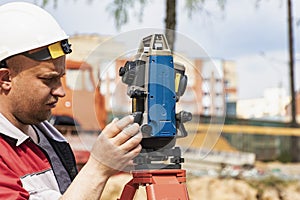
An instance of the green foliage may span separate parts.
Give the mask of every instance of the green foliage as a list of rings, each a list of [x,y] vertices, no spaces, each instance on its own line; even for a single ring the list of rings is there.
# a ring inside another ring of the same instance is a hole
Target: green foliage
[[[53,2],[53,7],[56,8],[57,8],[58,4],[58,0],[42,0],[42,2],[40,6],[40,7],[44,7],[43,8],[51,2]],[[87,3],[90,3],[95,0],[86,0]],[[36,2],[39,0],[35,0],[35,4],[39,4]],[[73,0],[75,2],[78,0]]]
[[[290,181],[284,180],[274,176],[269,176],[264,179],[260,181],[259,181],[258,185],[262,187],[273,187],[286,186],[290,183],[292,182]]]
[[[114,17],[115,21],[116,28],[119,29],[124,25],[130,21],[129,17],[131,12],[138,10],[137,13],[138,19],[141,23],[142,20],[144,9],[147,4],[150,0],[113,0],[112,2],[108,4],[107,9],[110,14]],[[199,11],[206,12],[204,5],[206,1],[207,0],[186,0],[185,8],[186,7],[187,8],[188,16],[191,17],[194,13]],[[58,4],[58,0],[42,0],[41,7],[45,7],[47,5],[52,1],[55,8]],[[226,1],[227,0],[217,0],[219,7],[223,10],[225,9]],[[91,3],[95,0],[86,0],[87,3]],[[35,1],[36,5],[38,0],[37,0]],[[73,0],[76,1],[78,0]]]
[[[134,10],[136,5],[139,4],[138,10],[138,17],[139,21],[142,21],[143,12],[148,0],[115,0],[108,4],[107,8],[111,15],[114,17],[116,24],[117,29],[120,29],[121,26],[126,24],[129,20],[129,13],[133,11]],[[41,7],[45,7],[47,5],[52,1],[50,0],[42,0]],[[58,6],[58,0],[52,0],[55,8]],[[87,3],[91,3],[95,0],[86,0]],[[35,4],[39,4],[36,2],[39,0],[35,0]],[[76,1],[78,0],[73,0]]]
[[[292,161],[292,157],[290,152],[286,151],[282,152],[281,153],[276,160],[281,161],[279,162],[287,163]]]
[[[48,3],[50,3],[51,0],[50,1],[48,0],[43,0],[41,6],[41,7],[45,7]],[[55,9],[57,6],[58,0],[53,0],[54,5]]]
[[[138,0],[140,1],[132,0],[115,0],[107,6],[107,8],[111,15],[113,15],[116,21],[116,25],[117,29],[120,29],[121,26],[125,24],[129,21],[129,12],[131,12],[134,8],[135,4],[138,2],[140,5],[138,16],[139,21],[141,21],[145,5],[146,5],[147,1],[145,0]]]
[[[42,4],[43,8],[48,2],[48,0],[43,0]]]
[[[263,192],[268,188],[274,188],[280,195],[282,188],[283,188],[287,187],[290,184],[294,183],[295,181],[288,180],[284,180],[274,176],[269,176],[265,178],[260,180],[246,180],[247,183],[252,187],[258,190],[258,196],[262,196]]]
[[[207,13],[204,7],[206,0],[186,0],[186,2],[185,6],[188,12],[188,16],[191,18],[194,13],[199,11],[201,12],[205,12]],[[226,0],[217,0],[217,2],[218,4],[222,11],[223,10],[225,9],[226,1]]]

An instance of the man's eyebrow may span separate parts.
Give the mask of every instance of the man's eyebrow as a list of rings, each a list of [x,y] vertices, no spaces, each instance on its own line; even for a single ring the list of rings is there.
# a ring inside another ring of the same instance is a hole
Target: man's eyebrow
[[[38,76],[43,77],[61,77],[65,75],[65,72],[60,73],[55,71],[50,71],[52,72],[45,72],[38,75]]]

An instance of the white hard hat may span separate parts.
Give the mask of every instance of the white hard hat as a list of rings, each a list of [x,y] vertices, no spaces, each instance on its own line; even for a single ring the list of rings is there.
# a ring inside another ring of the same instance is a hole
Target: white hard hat
[[[67,39],[68,37],[53,17],[47,12],[41,8],[33,4],[22,2],[16,2],[12,3],[8,3],[0,6],[0,22],[1,26],[0,37],[0,61],[1,61],[11,56],[34,49],[52,44]]]

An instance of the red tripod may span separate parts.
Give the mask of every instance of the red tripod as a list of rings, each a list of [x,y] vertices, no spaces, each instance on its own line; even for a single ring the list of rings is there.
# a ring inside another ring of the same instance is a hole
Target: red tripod
[[[188,193],[185,183],[186,181],[186,171],[181,169],[162,169],[158,170],[137,170],[132,172],[133,179],[126,184],[122,192],[121,197],[117,200],[133,200],[136,191],[140,185],[146,186],[147,199],[150,200],[189,200]]]

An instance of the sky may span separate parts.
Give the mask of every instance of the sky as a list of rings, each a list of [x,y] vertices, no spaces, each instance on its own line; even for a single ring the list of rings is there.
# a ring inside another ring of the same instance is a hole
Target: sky
[[[260,5],[256,7],[258,0],[227,0],[225,10],[221,10],[217,4],[217,0],[207,0],[204,7],[206,11],[194,13],[191,19],[188,17],[188,13],[183,0],[177,0],[177,33],[187,38],[198,46],[205,50],[208,57],[234,61],[236,63],[238,78],[238,99],[257,98],[262,97],[265,89],[275,87],[281,86],[286,89],[288,95],[290,90],[289,81],[288,54],[287,17],[287,13],[286,0],[260,0]],[[139,6],[135,6],[130,12],[129,22],[120,29],[116,29],[114,18],[108,11],[108,5],[113,0],[94,0],[90,3],[89,0],[59,0],[56,9],[53,5],[53,0],[49,0],[49,4],[44,8],[54,16],[68,35],[81,34],[95,34],[116,36],[131,31],[147,28],[164,29],[165,7],[165,1],[157,0],[149,0],[143,11],[142,21],[138,21],[138,14]],[[295,88],[300,91],[300,23],[296,27],[296,20],[300,20],[300,1],[292,0],[293,6],[294,27],[295,66]],[[188,47],[183,50],[192,56],[197,56],[197,52]],[[40,5],[42,0],[24,0],[28,2],[34,2]],[[0,0],[0,4],[13,1],[10,0]],[[175,49],[180,45],[176,43]]]

